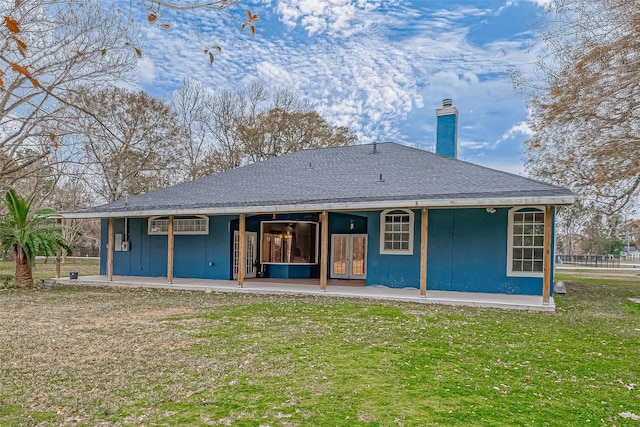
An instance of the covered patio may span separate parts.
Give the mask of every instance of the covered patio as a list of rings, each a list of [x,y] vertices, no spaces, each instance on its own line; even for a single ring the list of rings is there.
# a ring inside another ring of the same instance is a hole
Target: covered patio
[[[84,276],[77,279],[59,278],[55,282],[67,285],[90,286],[111,286],[129,288],[147,288],[215,292],[229,292],[275,294],[306,295],[375,299],[428,304],[460,305],[490,308],[554,312],[555,308],[553,296],[548,303],[543,303],[543,296],[498,294],[490,293],[442,291],[436,290],[427,290],[425,295],[421,295],[417,288],[391,288],[383,286],[365,286],[357,281],[327,280],[326,291],[319,288],[319,279],[246,279],[243,286],[239,288],[237,280],[214,280],[175,278],[171,284],[163,277],[119,276],[113,276],[112,281],[106,276]]]

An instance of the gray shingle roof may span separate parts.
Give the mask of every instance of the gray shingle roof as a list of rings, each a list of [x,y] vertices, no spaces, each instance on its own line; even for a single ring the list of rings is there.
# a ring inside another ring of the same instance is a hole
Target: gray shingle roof
[[[127,213],[163,213],[192,211],[196,213],[235,212],[255,212],[265,207],[295,206],[301,210],[310,210],[320,205],[330,205],[334,208],[356,208],[375,203],[419,201],[415,206],[428,206],[471,205],[475,199],[523,199],[532,200],[544,198],[547,205],[557,200],[558,204],[572,202],[573,196],[570,190],[511,174],[394,143],[377,143],[375,155],[372,144],[304,150],[137,196],[93,208],[85,213],[121,216]]]

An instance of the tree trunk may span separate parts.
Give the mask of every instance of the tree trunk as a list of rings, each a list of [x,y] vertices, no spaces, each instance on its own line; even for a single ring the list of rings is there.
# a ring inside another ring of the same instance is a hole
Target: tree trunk
[[[16,261],[15,278],[16,288],[31,288],[33,285],[32,268],[28,261],[26,254],[24,254],[24,250],[20,247],[17,249],[23,253],[16,253],[15,261]]]

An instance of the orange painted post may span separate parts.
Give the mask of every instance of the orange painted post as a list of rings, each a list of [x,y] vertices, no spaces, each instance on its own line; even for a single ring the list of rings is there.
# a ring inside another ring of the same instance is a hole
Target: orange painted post
[[[428,211],[427,207],[422,209],[421,224],[421,241],[420,264],[420,295],[426,297],[427,281],[427,254],[428,232]]]
[[[246,256],[245,252],[246,234],[246,214],[241,213],[239,217],[239,240],[238,263],[238,272],[237,276],[238,280],[238,286],[243,288],[246,268]]]
[[[544,227],[544,238],[543,271],[543,287],[542,292],[543,300],[543,304],[549,304],[550,300],[551,270],[552,261],[551,257],[552,239],[552,206],[545,206]]]
[[[111,281],[113,280],[113,267],[114,245],[114,218],[110,216],[108,223],[108,235],[107,258],[107,272],[108,280]]]
[[[322,291],[326,291],[327,281],[328,251],[328,234],[329,230],[328,215],[328,211],[323,209],[321,216],[321,258],[320,281],[320,287]]]
[[[170,214],[168,221],[168,247],[167,272],[168,270],[167,279],[169,284],[173,283],[174,246],[174,216]]]

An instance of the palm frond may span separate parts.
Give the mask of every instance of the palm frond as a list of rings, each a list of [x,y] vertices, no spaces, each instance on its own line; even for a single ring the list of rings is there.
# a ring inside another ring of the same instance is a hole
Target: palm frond
[[[53,217],[58,214],[54,209],[46,207],[39,208],[31,211],[33,198],[27,201],[11,189],[5,195],[5,200],[9,213],[6,217],[0,219],[0,247],[4,250],[14,249],[17,257],[21,259],[26,258],[32,267],[35,263],[36,255],[56,256],[58,249],[65,250],[67,254],[71,255],[71,249],[64,239],[61,226],[53,222]]]

